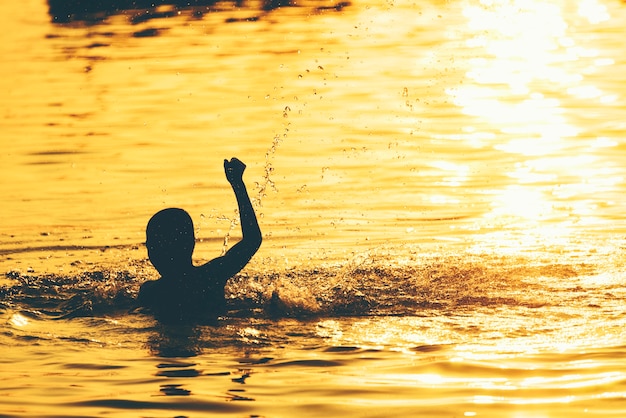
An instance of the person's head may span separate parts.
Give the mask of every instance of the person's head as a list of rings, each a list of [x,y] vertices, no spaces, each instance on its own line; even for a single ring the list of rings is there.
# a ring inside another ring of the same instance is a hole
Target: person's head
[[[173,274],[191,265],[191,259],[195,243],[194,229],[192,220],[190,216],[186,211],[176,208],[169,208],[157,212],[149,221],[146,230],[146,245],[148,252],[149,259],[162,276]]]

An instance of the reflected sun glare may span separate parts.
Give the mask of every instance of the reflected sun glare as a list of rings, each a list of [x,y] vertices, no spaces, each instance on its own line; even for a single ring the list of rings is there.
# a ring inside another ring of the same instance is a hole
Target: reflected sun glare
[[[19,328],[27,326],[29,322],[28,318],[24,316],[19,313],[14,313],[11,317],[9,321],[12,326],[19,327]]]
[[[517,159],[515,163],[504,164],[492,160],[493,170],[509,179],[507,184],[499,184],[487,193],[492,198],[491,211],[485,215],[486,229],[502,225],[502,220],[517,223],[526,234],[543,237],[549,242],[555,236],[567,236],[574,221],[580,224],[594,224],[599,221],[594,212],[597,206],[591,197],[600,190],[605,192],[624,179],[616,173],[617,168],[603,166],[599,146],[617,146],[611,139],[596,137],[585,131],[586,127],[575,122],[572,112],[592,100],[600,106],[613,103],[617,97],[605,92],[584,76],[590,68],[613,65],[613,59],[602,57],[600,51],[589,47],[572,33],[564,16],[568,4],[552,4],[531,0],[484,0],[479,3],[466,4],[462,13],[467,20],[468,36],[461,37],[472,54],[465,73],[466,83],[446,91],[463,113],[474,118],[483,131],[481,145],[499,151],[504,159]],[[578,3],[577,13],[592,25],[610,18],[606,7],[593,0]],[[457,186],[462,176],[455,176]],[[466,131],[474,131],[475,127],[468,127]]]

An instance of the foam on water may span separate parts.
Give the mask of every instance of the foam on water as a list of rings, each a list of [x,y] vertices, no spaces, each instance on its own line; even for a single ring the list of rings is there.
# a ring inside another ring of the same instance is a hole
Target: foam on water
[[[305,318],[310,317],[393,315],[420,315],[425,309],[445,312],[483,308],[514,307],[534,308],[555,305],[594,306],[602,307],[614,303],[623,291],[619,273],[621,257],[617,254],[604,261],[604,257],[553,255],[524,256],[475,254],[434,255],[422,254],[417,247],[375,247],[343,263],[309,264],[285,269],[249,268],[229,281],[225,291],[232,315],[253,314],[264,316]],[[136,260],[120,269],[100,269],[93,266],[88,270],[71,274],[33,274],[11,271],[6,274],[7,282],[0,290],[5,305],[38,313],[50,318],[115,315],[132,311],[136,306],[135,299],[140,285],[146,280],[154,278],[154,270],[147,260]]]

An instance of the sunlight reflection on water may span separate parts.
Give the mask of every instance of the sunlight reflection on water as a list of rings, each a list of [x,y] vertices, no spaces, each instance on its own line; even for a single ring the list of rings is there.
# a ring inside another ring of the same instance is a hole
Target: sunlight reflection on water
[[[267,239],[262,253],[286,252],[281,240],[290,239],[297,249],[289,257],[312,251],[319,239],[332,242],[339,252],[388,241],[483,240],[484,247],[503,244],[492,240],[491,229],[506,227],[555,245],[554,236],[610,224],[621,211],[617,197],[624,183],[624,170],[615,156],[623,140],[600,118],[581,120],[577,113],[592,106],[618,110],[620,92],[612,82],[602,82],[598,74],[614,74],[623,61],[586,33],[614,18],[606,6],[589,0],[575,7],[560,3],[510,2],[464,2],[459,9],[445,8],[445,17],[434,5],[416,9],[400,3],[391,8],[357,5],[342,12],[299,17],[307,24],[296,26],[288,8],[281,19],[208,27],[206,21],[179,16],[167,18],[167,30],[148,38],[131,38],[125,18],[112,16],[102,27],[46,26],[31,63],[10,90],[16,101],[10,105],[8,136],[25,138],[29,141],[9,141],[2,162],[8,176],[3,188],[11,204],[2,208],[28,244],[43,230],[72,243],[87,235],[99,246],[116,237],[121,243],[140,244],[144,220],[162,205],[186,206],[197,220],[201,235],[218,239],[229,231],[232,204],[221,186],[219,165],[211,162],[234,154],[244,157]],[[54,67],[43,81],[35,77],[37,64]],[[318,41],[302,42],[314,31]],[[448,23],[442,33],[438,25],[443,18]]]
[[[0,46],[7,65],[0,66],[0,117],[2,121],[0,267],[14,272],[6,306],[0,306],[8,329],[0,338],[13,348],[3,359],[2,378],[14,382],[3,402],[19,414],[19,395],[33,401],[33,414],[70,409],[83,416],[114,411],[190,414],[206,408],[222,414],[359,416],[363,413],[436,416],[583,417],[591,407],[620,417],[624,395],[624,223],[624,54],[623,29],[626,8],[620,1],[562,1],[358,2],[341,8],[317,9],[318,2],[266,12],[225,2],[214,12],[184,12],[132,22],[132,14],[115,14],[97,23],[52,24],[43,1],[0,5],[6,40]],[[180,206],[192,213],[198,238],[196,260],[212,258],[237,238],[235,204],[221,170],[221,160],[236,155],[249,164],[245,175],[264,233],[264,245],[242,276],[230,284],[234,303],[252,298],[260,311],[275,294],[283,305],[280,318],[226,318],[221,326],[166,331],[138,313],[107,319],[119,313],[105,297],[118,291],[128,301],[141,280],[154,277],[143,247],[145,221],[164,206]],[[83,296],[89,317],[63,318],[69,308],[49,306],[66,296]]]
[[[615,61],[610,57],[602,57],[600,49],[582,46],[588,42],[572,29],[565,15],[567,8],[560,4],[509,2],[482,2],[482,5],[466,4],[463,9],[470,31],[465,44],[474,52],[467,63],[466,79],[474,82],[446,89],[463,112],[480,119],[492,131],[476,135],[472,125],[463,128],[479,140],[478,146],[485,146],[496,137],[508,138],[496,144],[494,148],[519,157],[506,174],[516,182],[490,192],[493,197],[492,210],[484,215],[488,221],[497,223],[508,218],[514,219],[532,235],[531,240],[538,240],[548,245],[556,245],[555,237],[566,237],[573,230],[590,225],[606,224],[609,229],[614,220],[598,217],[600,207],[615,206],[619,203],[611,197],[599,203],[595,198],[600,190],[617,190],[624,182],[623,170],[609,160],[606,149],[599,149],[597,145],[606,144],[606,148],[617,147],[617,142],[607,142],[600,131],[598,136],[591,136],[575,124],[570,115],[579,109],[578,99],[593,100],[597,108],[612,103],[616,96],[588,83],[584,74],[596,72],[601,66],[612,65]],[[578,14],[594,24],[611,19],[605,6],[589,0],[579,5]]]

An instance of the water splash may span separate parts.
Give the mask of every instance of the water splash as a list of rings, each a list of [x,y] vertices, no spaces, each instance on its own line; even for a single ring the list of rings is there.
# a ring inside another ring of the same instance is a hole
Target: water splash
[[[415,248],[377,248],[363,253],[342,264],[309,266],[282,270],[268,268],[265,262],[262,267],[252,266],[229,280],[226,287],[229,315],[237,316],[306,318],[311,317],[374,316],[386,315],[399,316],[423,315],[426,311],[437,316],[488,309],[535,309],[541,307],[588,310],[618,308],[626,292],[618,273],[607,272],[604,267],[585,260],[561,260],[525,257],[482,255],[423,255]],[[129,313],[136,307],[135,298],[140,285],[154,274],[147,260],[142,260],[127,270],[119,271],[103,269],[71,275],[6,273],[7,284],[0,288],[0,297],[7,308],[27,311],[46,318],[95,317]]]
[[[136,306],[135,299],[142,280],[135,275],[127,271],[121,271],[117,272],[104,270],[87,272],[72,276],[49,274],[39,276],[21,273],[16,271],[9,272],[5,275],[13,284],[0,288],[0,297],[7,306],[11,306],[40,317],[53,319],[74,317],[97,316],[125,312]]]
[[[265,154],[264,175],[262,181],[256,183],[257,195],[255,202],[258,208],[262,207],[262,201],[267,195],[268,188],[275,192],[279,192],[274,181],[273,181],[271,177],[274,170],[272,162],[279,147],[282,140],[280,135],[275,135],[271,144]],[[286,136],[289,128],[285,128],[284,138]]]
[[[267,150],[264,157],[265,161],[263,169],[263,179],[259,182],[255,182],[256,193],[256,197],[252,199],[253,206],[259,211],[261,209],[263,200],[267,195],[268,188],[278,193],[276,185],[271,176],[274,170],[273,164],[273,160],[278,149],[282,141],[281,136],[277,134],[274,137],[270,146]],[[233,218],[221,216],[217,219],[230,222],[229,228],[223,240],[222,255],[227,251],[231,233],[239,223],[239,211],[236,210]],[[283,138],[286,138],[289,131],[289,122],[284,126]],[[283,112],[283,117],[287,118],[288,114],[291,110],[287,105]],[[259,212],[259,216],[263,218],[263,213]]]
[[[235,229],[238,224],[239,226],[239,211],[235,209],[235,214],[233,218],[231,218],[224,216],[218,216],[217,219],[221,221],[226,221],[230,223],[228,230],[225,235],[223,239],[223,243],[221,253],[222,256],[225,255],[228,249],[230,237],[231,232]]]

